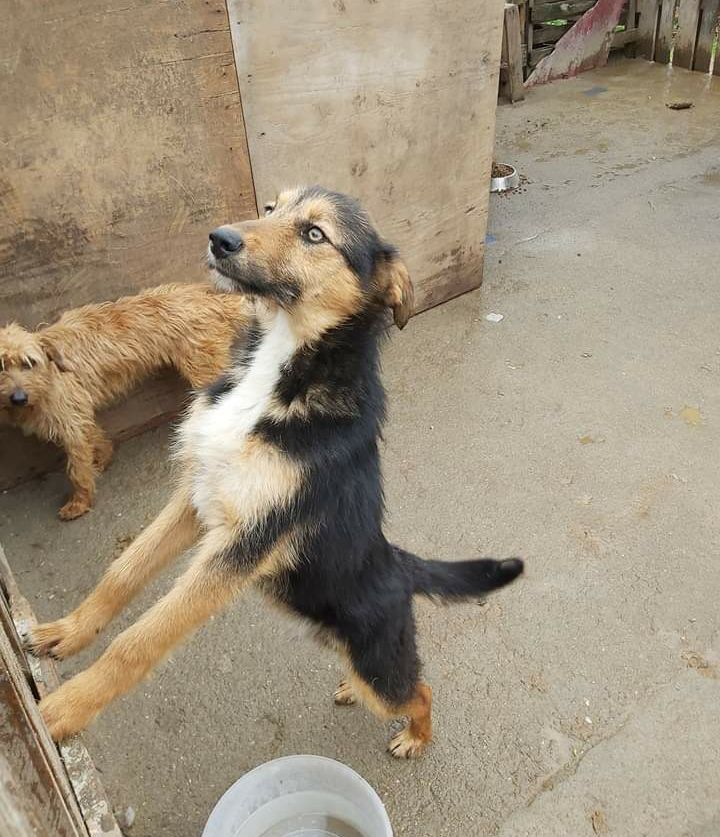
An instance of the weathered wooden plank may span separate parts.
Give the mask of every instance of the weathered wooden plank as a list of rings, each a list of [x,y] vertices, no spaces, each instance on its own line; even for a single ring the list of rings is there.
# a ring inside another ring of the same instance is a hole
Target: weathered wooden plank
[[[673,29],[676,0],[662,0],[658,26],[654,60],[659,63],[669,64],[673,45]]]
[[[554,50],[554,45],[550,45],[541,47],[533,49],[529,56],[529,66],[534,67],[544,58],[550,55]]]
[[[532,0],[530,0],[530,4],[527,9],[525,35],[525,47],[527,51],[528,58],[534,46],[534,26],[532,16],[533,12],[532,7]]]
[[[697,71],[707,73],[710,69],[713,39],[718,23],[718,16],[720,12],[720,0],[701,0],[700,19],[692,68]],[[716,55],[714,73],[720,76],[720,58]]]
[[[504,13],[503,51],[507,60],[507,73],[508,79],[507,90],[509,99],[513,103],[524,99],[522,46],[519,11],[517,5],[510,3],[506,3]]]
[[[629,0],[625,9],[624,22],[626,32],[637,30],[638,16],[638,0]],[[636,36],[625,43],[625,55],[628,57],[635,57],[636,53],[635,41],[638,40]],[[612,42],[611,49],[617,48]]]
[[[547,25],[538,26],[534,27],[533,38],[533,42],[534,46],[543,46],[548,44],[557,42],[571,27],[573,23],[569,23],[563,26]]]
[[[524,81],[527,64],[527,55],[528,51],[527,42],[527,32],[530,27],[528,23],[529,15],[529,8],[527,2],[523,2],[519,7],[520,21],[522,58],[523,74],[523,79]]]
[[[34,752],[44,760],[48,775],[52,777],[52,784],[48,786],[79,830],[75,831],[50,831],[47,837],[60,837],[65,834],[86,837],[122,837],[96,769],[80,737],[76,736],[60,744],[61,763],[55,744],[51,740],[35,704],[35,696],[25,683],[18,690],[22,712],[26,719],[29,740],[35,744]],[[9,605],[14,625],[35,623],[35,616],[27,600],[20,591],[0,544],[0,584],[3,590],[2,596]],[[33,685],[38,697],[43,697],[61,684],[55,663],[50,658],[30,658],[33,677]],[[18,678],[23,662],[17,658],[9,658],[6,651],[2,658],[10,660],[10,669],[15,670],[14,681]],[[16,638],[5,647],[17,647]],[[38,837],[46,832],[29,832]],[[8,638],[7,630],[0,640]],[[17,833],[0,831],[1,835]]]
[[[230,218],[253,217],[255,204],[225,0],[187,0],[165,4],[151,0],[117,3],[110,0],[57,0],[50,5],[32,0],[6,0],[0,32],[0,53],[3,57],[0,145],[2,152],[2,183],[0,187],[0,325],[12,318],[30,326],[53,319],[66,308],[117,296],[167,281],[195,281],[205,276],[200,256],[210,228]]]
[[[553,2],[541,4],[535,4],[532,8],[531,15],[534,23],[539,23],[551,20],[576,18],[583,14],[595,5],[596,0],[564,0],[561,2]]]
[[[638,38],[637,41],[637,55],[650,61],[654,60],[659,12],[659,0],[638,0],[639,4]]]
[[[24,712],[21,699],[11,680],[3,659],[0,658],[0,724],[2,728],[3,746],[0,752],[0,834],[9,837],[87,837],[87,831],[81,830],[82,824],[73,821],[70,813],[59,795],[46,761]]]
[[[7,635],[3,629],[0,633],[0,728],[3,732],[3,746],[0,752],[0,824],[3,828],[2,833],[19,837],[87,837],[87,832],[54,747],[48,736],[37,731],[42,724],[35,704],[35,700]]]
[[[436,4],[411,1],[308,3],[303,0],[229,0],[229,11],[258,202],[266,202],[285,184],[317,181],[357,196],[370,211],[383,235],[398,245],[416,286],[417,311],[481,283],[504,7],[495,0],[447,0],[440,16]]]
[[[628,4],[625,10],[625,22],[626,30],[631,30],[637,27],[638,0],[628,0]]]
[[[629,44],[637,41],[638,37],[638,29],[632,29],[614,33],[610,45],[611,50],[622,48]]]
[[[697,37],[700,12],[700,0],[679,0],[678,15],[678,26],[675,36],[675,41],[673,55],[673,66],[691,69],[693,65],[695,46]]]

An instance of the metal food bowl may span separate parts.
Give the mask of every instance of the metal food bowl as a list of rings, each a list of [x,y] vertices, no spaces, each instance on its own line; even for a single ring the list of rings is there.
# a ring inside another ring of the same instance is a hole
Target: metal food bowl
[[[519,184],[519,175],[516,169],[508,164],[504,164],[511,169],[511,173],[505,176],[499,177],[491,177],[491,182],[490,191],[494,193],[507,191],[516,188]]]

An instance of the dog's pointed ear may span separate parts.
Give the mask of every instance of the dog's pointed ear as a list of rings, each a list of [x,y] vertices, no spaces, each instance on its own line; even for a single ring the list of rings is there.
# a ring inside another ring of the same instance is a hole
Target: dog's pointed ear
[[[406,325],[414,310],[414,288],[407,269],[394,247],[387,245],[378,257],[375,280],[382,302],[393,310],[393,317],[396,325],[400,330]]]
[[[41,344],[44,352],[49,360],[54,363],[57,368],[62,372],[68,372],[72,371],[72,367],[65,358],[62,352],[51,340],[46,337],[41,337]]]

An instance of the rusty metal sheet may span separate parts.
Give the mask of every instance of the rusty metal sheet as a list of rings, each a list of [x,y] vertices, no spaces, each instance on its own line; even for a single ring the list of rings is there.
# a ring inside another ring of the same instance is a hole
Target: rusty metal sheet
[[[527,87],[548,82],[558,78],[570,78],[582,72],[606,64],[614,30],[618,23],[625,0],[598,0],[595,6],[584,14],[570,30],[558,41],[554,51],[539,62],[525,83]]]

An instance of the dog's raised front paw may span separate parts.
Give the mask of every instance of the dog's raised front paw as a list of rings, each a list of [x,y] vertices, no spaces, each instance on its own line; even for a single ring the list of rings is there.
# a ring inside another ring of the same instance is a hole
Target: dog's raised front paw
[[[39,624],[29,629],[24,638],[24,642],[26,649],[36,656],[50,656],[57,660],[66,658],[78,652],[88,644],[85,635],[80,632],[72,619],[66,617],[54,622]]]
[[[82,686],[81,675],[67,682],[40,701],[39,708],[44,721],[53,740],[60,741],[85,729],[97,714],[97,710],[91,702],[87,693]]]
[[[90,510],[91,504],[89,501],[72,498],[60,508],[58,515],[61,520],[67,521],[75,519],[83,515]]]

